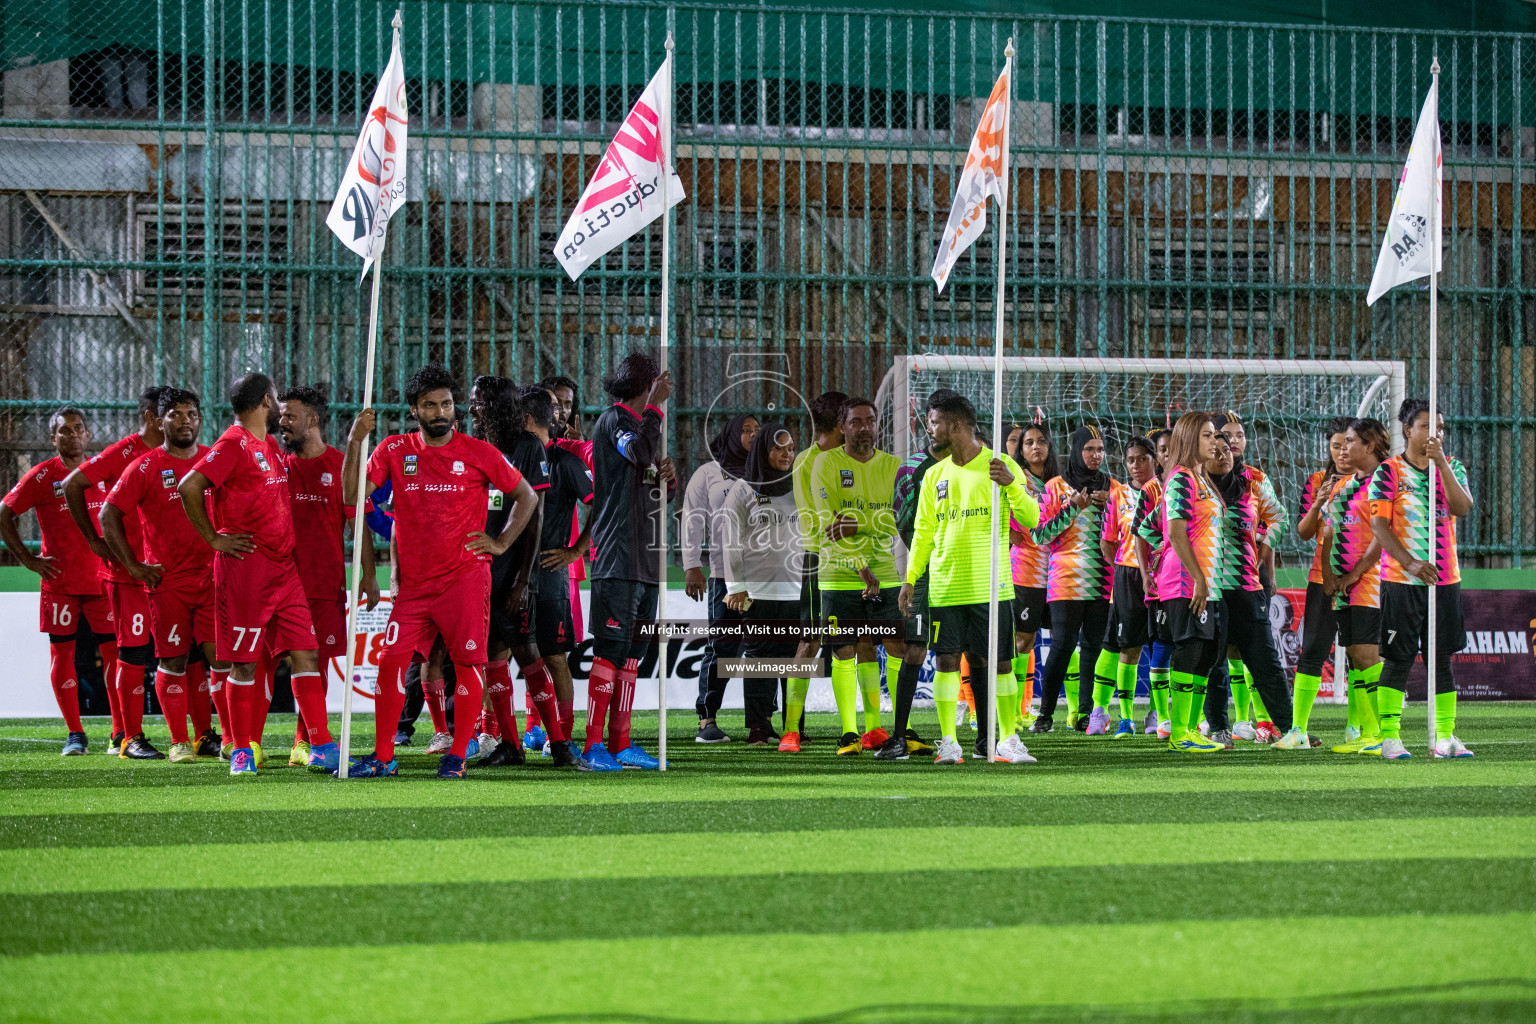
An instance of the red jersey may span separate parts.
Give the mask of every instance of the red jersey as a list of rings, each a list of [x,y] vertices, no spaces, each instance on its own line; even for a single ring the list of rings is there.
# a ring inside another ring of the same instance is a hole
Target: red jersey
[[[55,560],[61,574],[44,584],[58,593],[95,595],[101,593],[100,580],[105,570],[103,563],[91,551],[85,539],[71,517],[64,496],[64,480],[72,470],[64,467],[61,457],[56,456],[30,469],[2,500],[18,517],[32,509],[36,510],[41,538],[41,555]],[[98,483],[86,491],[87,506],[94,520],[107,497],[106,484]]]
[[[295,545],[293,523],[289,497],[288,474],[273,435],[259,441],[249,430],[237,423],[228,428],[211,449],[192,467],[203,474],[213,487],[212,509],[214,526],[220,533],[249,534],[260,553],[274,561],[284,561],[293,553]]]
[[[489,573],[490,555],[478,555],[464,549],[471,534],[484,531],[490,489],[512,494],[524,478],[493,445],[456,431],[446,444],[436,447],[425,444],[419,432],[387,437],[369,459],[368,476],[370,490],[391,482],[394,514],[394,537],[402,590],[440,592],[469,569]]]
[[[136,433],[119,440],[85,463],[81,468],[82,475],[93,484],[105,484],[108,491],[129,467],[152,448]],[[141,562],[151,563],[155,561],[152,550],[144,543],[142,519],[136,514],[124,517],[122,526],[129,548]],[[101,564],[100,578],[107,581],[139,585],[128,572],[109,559]]]
[[[295,535],[303,541],[295,547],[295,558],[301,583],[309,600],[337,597],[345,588],[344,533],[354,511],[343,503],[342,478],[344,452],[327,445],[320,455],[309,459],[285,451],[279,455],[288,472],[288,488]]]
[[[187,517],[178,489],[179,481],[210,449],[198,444],[195,456],[187,459],[175,458],[162,447],[154,448],[133,463],[112,488],[106,501],[122,511],[124,521],[142,516],[146,538],[158,555],[163,572],[162,583],[204,578],[210,572],[214,551],[196,531]]]

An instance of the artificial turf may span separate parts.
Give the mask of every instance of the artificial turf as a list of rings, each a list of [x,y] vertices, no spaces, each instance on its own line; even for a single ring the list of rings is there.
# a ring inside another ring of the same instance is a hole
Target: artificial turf
[[[1082,1021],[1384,1022],[1536,1020],[1536,706],[1469,704],[1457,728],[1477,757],[1438,763],[1422,756],[1422,707],[1408,710],[1411,762],[1253,747],[1207,756],[1169,754],[1150,736],[1121,741],[1063,733],[1028,738],[1037,766],[893,764],[832,756],[834,716],[811,716],[812,743],[798,757],[740,745],[694,746],[687,716],[670,719],[671,773],[593,777],[534,762],[525,768],[472,770],[464,782],[437,781],[432,756],[403,752],[400,779],[342,782],[283,767],[292,718],[272,717],[265,737],[271,767],[256,778],[230,779],[222,762],[179,765],[58,756],[56,722],[10,720],[0,733],[0,1020],[507,1021],[845,1021],[855,1024]],[[1341,708],[1315,711],[1313,731],[1333,741],[1343,729]],[[654,750],[655,716],[636,716],[640,741]],[[106,742],[98,721],[87,725],[96,750]]]

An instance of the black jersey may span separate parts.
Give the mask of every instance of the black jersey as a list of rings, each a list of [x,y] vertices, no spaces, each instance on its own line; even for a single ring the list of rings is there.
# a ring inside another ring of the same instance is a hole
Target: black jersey
[[[546,494],[551,485],[545,449],[536,436],[527,432],[522,432],[503,455],[524,477],[537,495]],[[511,497],[493,488],[489,493],[485,532],[494,539],[505,527],[511,508]],[[513,567],[514,557],[523,546],[515,542],[508,550],[492,559],[493,590],[498,589],[508,577]]]
[[[641,416],[622,403],[616,403],[599,417],[593,432],[594,499],[590,536],[593,550],[590,578],[658,582],[659,499],[656,464],[661,445],[662,413],[649,405]],[[666,494],[669,502],[675,490],[675,479]]]
[[[566,548],[571,545],[575,511],[578,504],[591,502],[593,495],[592,475],[581,458],[551,441],[546,449],[550,486],[545,493],[540,551]],[[538,584],[537,592],[541,598],[569,600],[569,571],[565,568],[554,570],[544,569],[536,564],[534,577]]]

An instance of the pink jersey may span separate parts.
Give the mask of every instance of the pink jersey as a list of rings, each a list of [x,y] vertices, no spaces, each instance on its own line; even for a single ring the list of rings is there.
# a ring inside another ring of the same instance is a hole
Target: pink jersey
[[[103,563],[92,551],[70,515],[64,498],[63,481],[71,472],[57,456],[31,468],[4,497],[5,503],[17,517],[36,509],[41,539],[41,556],[54,559],[61,573],[44,584],[52,591],[63,594],[94,595],[101,593],[101,580],[104,569]],[[94,520],[107,497],[107,484],[97,483],[86,491],[87,507]]]
[[[1176,467],[1169,477],[1162,499],[1162,532],[1165,539],[1169,534],[1169,524],[1174,520],[1182,520],[1211,601],[1220,600],[1221,593],[1216,574],[1221,563],[1223,538],[1222,519],[1224,505],[1215,488],[1187,468]],[[1165,601],[1193,597],[1194,579],[1170,543],[1165,540],[1165,549],[1160,560],[1156,581],[1159,600]]]
[[[472,535],[484,531],[490,489],[512,494],[524,478],[493,445],[456,431],[443,446],[426,445],[420,432],[386,438],[369,460],[368,478],[371,489],[390,481],[393,487],[394,533],[401,589],[412,593],[441,592],[467,571],[478,570],[489,574],[490,555],[470,553],[465,547]]]
[[[1013,583],[1018,586],[1044,589],[1047,585],[1049,565],[1049,546],[1036,544],[1029,530],[1010,517],[1010,528],[1021,536],[1021,540],[1010,547],[1010,559]],[[1044,498],[1045,484],[1026,469],[1023,474],[1023,482],[1027,493],[1038,503]]]
[[[288,485],[288,475],[273,435],[259,439],[239,423],[230,426],[195,467],[212,485],[214,526],[220,533],[249,534],[260,553],[273,561],[285,561],[293,553],[295,541]]]
[[[207,578],[215,552],[195,530],[187,516],[178,488],[179,481],[210,449],[199,444],[192,458],[182,459],[174,457],[162,447],[152,449],[130,466],[110,492],[107,501],[123,513],[123,521],[142,516],[149,545],[159,554],[158,561],[162,568],[162,585]]]

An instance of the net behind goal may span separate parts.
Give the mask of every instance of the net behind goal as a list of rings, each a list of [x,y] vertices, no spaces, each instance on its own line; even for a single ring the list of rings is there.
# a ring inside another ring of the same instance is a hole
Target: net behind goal
[[[1127,439],[1173,423],[1186,412],[1232,410],[1242,418],[1248,440],[1246,459],[1269,474],[1286,509],[1294,516],[1307,475],[1322,467],[1327,453],[1323,429],[1330,419],[1343,415],[1375,417],[1390,426],[1396,451],[1402,442],[1393,416],[1405,393],[1405,371],[1402,362],[1005,357],[1002,415],[1005,424],[1044,422],[1063,457],[1070,433],[1085,422],[1098,426],[1106,437],[1111,475],[1124,478],[1123,452]],[[973,401],[989,444],[993,417],[993,359],[984,356],[920,355],[899,357],[882,382],[877,396],[882,434],[880,446],[904,458],[924,442],[923,409],[928,395],[941,386],[954,389]],[[1311,546],[1286,529],[1276,549],[1292,566],[1311,555]]]

